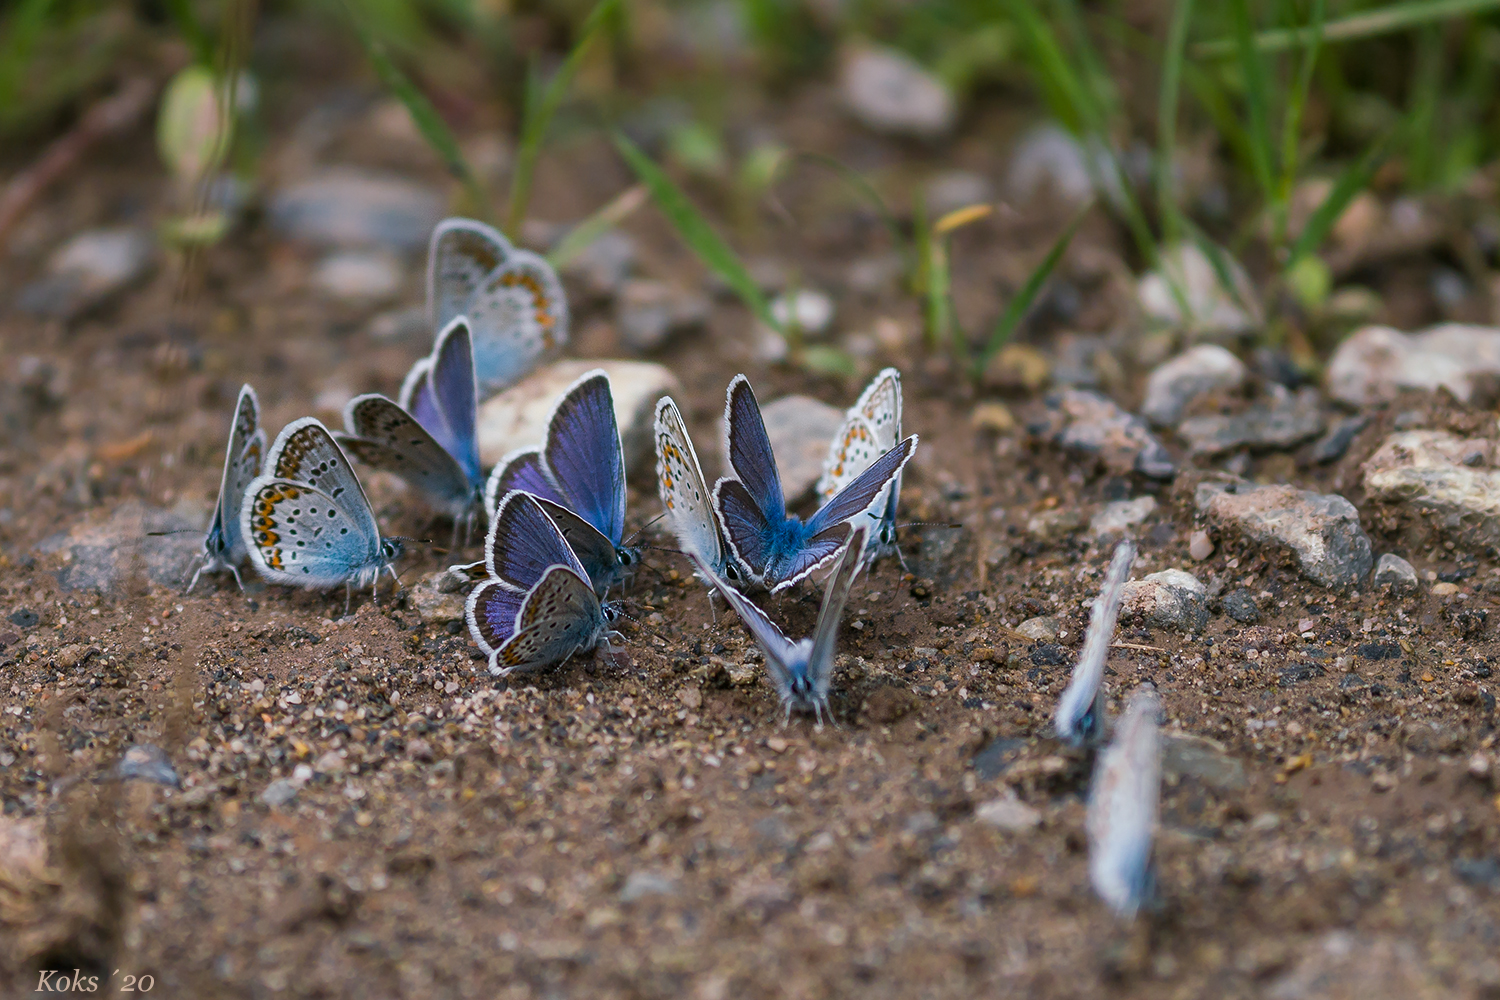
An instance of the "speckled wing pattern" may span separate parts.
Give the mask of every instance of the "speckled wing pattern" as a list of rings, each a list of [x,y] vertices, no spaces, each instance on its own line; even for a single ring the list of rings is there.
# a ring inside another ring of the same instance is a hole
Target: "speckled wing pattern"
[[[567,566],[555,565],[547,570],[540,581],[527,594],[516,619],[515,634],[490,656],[491,673],[501,676],[520,670],[527,670],[565,661],[576,653],[593,650],[610,630],[601,602],[586,578]]]
[[[729,561],[717,515],[691,439],[675,402],[668,396],[657,401],[654,425],[656,468],[659,496],[673,531],[684,551],[706,564],[719,576],[725,575]]]
[[[413,416],[394,402],[378,394],[366,394],[351,400],[344,412],[346,432],[335,436],[338,442],[354,457],[365,464],[397,475],[424,495],[432,504],[455,518],[461,517],[475,504],[477,489],[460,464]]]
[[[550,565],[567,565],[581,575],[588,575],[554,521],[547,515],[539,498],[521,491],[513,491],[504,497],[491,521],[486,540],[486,568],[489,577],[516,591],[523,592],[533,587]]]
[[[211,523],[205,537],[200,562],[187,588],[191,590],[202,573],[229,569],[239,580],[237,567],[247,554],[246,540],[240,525],[239,512],[249,485],[261,472],[266,450],[266,434],[260,426],[258,398],[252,386],[245,384],[240,391],[228,441],[220,489]]]
[[[902,414],[902,396],[899,370],[888,368],[878,374],[866,388],[855,405],[847,411],[844,423],[832,441],[817,491],[823,503],[827,503],[882,455],[891,450],[901,438]],[[896,552],[895,519],[902,479],[899,472],[870,509],[869,516],[871,530],[866,555],[867,564],[884,554]]]
[[[430,244],[428,274],[429,311],[439,329],[459,316],[468,316],[472,329],[476,372],[481,397],[488,397],[521,379],[543,358],[565,345],[568,335],[568,313],[562,283],[545,259],[528,251],[516,249],[497,231],[475,220],[445,219],[435,230]]]
[[[1096,893],[1120,916],[1130,918],[1150,898],[1152,886],[1152,845],[1158,816],[1161,770],[1161,743],[1157,718],[1161,708],[1153,686],[1146,682],[1132,694],[1110,745],[1098,757],[1090,789],[1085,823],[1089,849],[1089,874]]]

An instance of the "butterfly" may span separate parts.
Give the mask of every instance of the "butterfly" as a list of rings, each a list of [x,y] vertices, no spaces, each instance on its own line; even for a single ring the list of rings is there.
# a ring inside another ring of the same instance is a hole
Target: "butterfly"
[[[1102,733],[1102,677],[1123,594],[1123,588],[1136,555],[1136,545],[1127,539],[1117,546],[1105,575],[1100,594],[1094,603],[1082,653],[1056,709],[1055,727],[1059,737],[1076,745],[1095,741]]]
[[[902,418],[901,375],[896,368],[887,368],[878,374],[847,413],[843,424],[831,442],[817,490],[820,502],[827,503],[879,458],[896,446],[901,434]],[[899,471],[866,515],[871,522],[870,543],[864,559],[867,566],[887,555],[894,555],[904,563],[896,538],[896,513],[902,477]]]
[[[827,582],[822,604],[812,637],[793,642],[755,605],[715,573],[705,562],[693,555],[699,571],[726,599],[764,652],[767,669],[789,719],[792,709],[815,712],[819,726],[826,711],[831,715],[828,700],[837,634],[852,584],[860,567],[868,530],[864,524],[850,530],[847,543]]]
[[[757,402],[746,377],[738,374],[728,387],[725,417],[727,462],[732,475],[721,477],[714,489],[714,504],[734,559],[751,582],[777,592],[795,584],[832,559],[844,542],[849,522],[859,521],[897,477],[917,446],[915,434],[884,453],[836,494],[805,522],[787,513],[779,475]]]
[[[268,471],[250,483],[240,513],[241,529],[248,541],[251,560],[266,580],[323,590],[341,583],[348,588],[376,584],[382,571],[390,570],[404,550],[403,539],[382,537],[368,500],[348,460],[326,427],[315,418],[303,418],[286,426],[273,444],[266,463]]]
[[[1153,888],[1152,843],[1158,816],[1161,771],[1161,745],[1158,725],[1159,701],[1150,682],[1141,685],[1131,696],[1111,744],[1099,756],[1091,783],[1085,821],[1089,850],[1089,874],[1096,893],[1120,916],[1130,918],[1151,897]]]
[[[624,459],[608,374],[598,368],[579,377],[560,398],[551,415],[544,445],[511,453],[493,470],[485,490],[486,509],[494,511],[501,499],[516,488],[533,494],[562,532],[601,597],[639,561],[639,549],[624,544],[626,504]]]
[[[469,326],[462,316],[451,321],[439,334],[432,354],[416,363],[405,380],[397,403],[380,394],[361,395],[348,402],[344,412],[345,432],[333,435],[340,445],[362,463],[398,475],[429,499],[434,505],[460,522],[481,502],[484,478],[480,463],[476,432],[477,393]]]
[[[564,291],[555,271],[541,256],[516,248],[494,228],[473,220],[452,217],[437,224],[430,241],[427,280],[429,312],[437,330],[445,329],[456,317],[467,316],[472,329],[474,364],[481,398],[487,398],[522,379],[541,358],[559,349],[568,340],[568,315]]]
[[[251,481],[259,476],[266,451],[266,434],[259,424],[259,407],[257,395],[248,383],[241,388],[229,438],[219,494],[214,510],[214,515],[204,540],[200,562],[187,588],[190,593],[202,572],[230,571],[243,591],[238,567],[245,557],[247,549],[239,515],[241,504]]]
[[[589,651],[619,636],[610,628],[618,615],[614,605],[600,602],[584,569],[558,527],[535,496],[515,490],[503,498],[488,530],[485,563],[489,578],[470,593],[466,603],[466,619],[475,642],[488,657],[490,674],[498,676],[565,661],[576,653]]]
[[[683,551],[707,565],[716,574],[733,583],[740,583],[740,571],[730,555],[696,452],[679,410],[672,397],[663,397],[656,404],[654,426],[658,488],[660,500]]]

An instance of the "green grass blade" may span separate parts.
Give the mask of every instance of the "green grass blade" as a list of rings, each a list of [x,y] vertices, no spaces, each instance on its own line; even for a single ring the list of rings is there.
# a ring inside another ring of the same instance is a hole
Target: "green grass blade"
[[[1054,111],[1064,122],[1072,125],[1075,131],[1087,134],[1102,134],[1106,123],[1104,113],[1095,100],[1095,96],[1076,71],[1072,60],[1068,57],[1051,26],[1039,15],[1028,0],[1011,0],[1007,9],[1029,52],[1036,73]]]
[[[19,103],[20,89],[34,48],[44,29],[53,0],[21,0],[5,23],[5,33],[0,38],[0,109],[12,109]]]
[[[525,109],[515,167],[513,171],[508,199],[505,232],[514,240],[518,239],[529,201],[536,163],[548,129],[593,43],[616,10],[619,0],[600,0],[585,20],[579,40],[545,87],[536,87],[534,77],[528,80]]]
[[[165,0],[165,6],[177,28],[193,53],[195,61],[204,66],[211,68],[214,64],[215,47],[213,41],[200,23],[192,6],[192,0]]]
[[[1253,303],[1246,300],[1242,286],[1237,282],[1227,251],[1199,228],[1190,217],[1183,215],[1183,221],[1189,236],[1208,261],[1221,288],[1250,316],[1259,316],[1262,312],[1257,303]]]
[[[1326,19],[1326,0],[1314,0],[1309,26],[1314,35],[1313,42],[1304,49],[1294,84],[1288,96],[1287,110],[1283,122],[1281,161],[1281,202],[1289,201],[1292,186],[1297,175],[1302,118],[1311,89],[1315,67],[1321,48],[1322,35]]]
[[[572,228],[546,257],[555,270],[562,270],[604,233],[618,225],[636,211],[645,201],[648,193],[644,185],[638,184],[628,189]]]
[[[1361,190],[1366,188],[1383,160],[1386,146],[1391,136],[1387,135],[1371,147],[1362,158],[1345,169],[1328,195],[1312,214],[1291,250],[1283,271],[1288,271],[1303,257],[1316,251],[1324,241],[1343,212]]]
[[[1442,96],[1444,69],[1443,39],[1439,25],[1425,25],[1417,37],[1416,64],[1410,85],[1410,109],[1406,117],[1407,138],[1406,179],[1408,186],[1419,189],[1430,186],[1434,179],[1434,169],[1441,138],[1436,132],[1438,106]]]
[[[1235,35],[1236,50],[1245,84],[1245,98],[1253,173],[1263,194],[1269,199],[1275,196],[1272,173],[1273,153],[1269,116],[1270,96],[1265,61],[1255,47],[1255,34],[1247,0],[1229,0]]]
[[[654,202],[691,250],[732,289],[741,300],[763,323],[785,335],[781,325],[775,319],[760,289],[736,254],[666,173],[622,133],[615,132],[612,137],[623,157],[650,193]]]
[[[1327,22],[1320,33],[1311,28],[1280,29],[1263,32],[1255,36],[1255,47],[1262,52],[1278,52],[1322,42],[1342,42],[1362,39],[1404,30],[1422,24],[1500,9],[1500,0],[1407,0],[1374,10]],[[1201,43],[1193,47],[1193,55],[1198,58],[1221,58],[1235,55],[1239,39],[1229,38]]]
[[[1043,287],[1061,260],[1078,228],[1093,206],[1089,202],[1078,211],[1042,261],[1033,271],[1017,295],[1011,299],[997,321],[987,342],[975,362],[972,375],[978,378],[992,357],[1010,340],[1020,323],[1032,306]]]
[[[490,213],[489,200],[463,156],[455,137],[431,103],[391,59],[383,43],[374,38],[347,0],[346,4],[357,35],[380,80],[401,102],[427,143],[438,155],[450,173],[463,184],[474,214],[486,219]]]
[[[1192,16],[1193,0],[1177,0],[1169,30],[1158,103],[1158,138],[1156,154],[1156,181],[1158,209],[1161,214],[1164,242],[1170,245],[1176,242],[1179,216],[1172,173],[1177,119],[1186,39]]]

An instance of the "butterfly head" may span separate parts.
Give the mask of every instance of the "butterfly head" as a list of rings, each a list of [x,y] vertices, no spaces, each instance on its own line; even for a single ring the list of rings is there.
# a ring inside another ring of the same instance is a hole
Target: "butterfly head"
[[[619,565],[624,568],[630,568],[635,566],[639,561],[639,550],[635,548],[626,546],[615,546],[615,552]]]
[[[397,537],[382,537],[380,544],[380,550],[383,561],[387,563],[392,563],[399,559],[405,550],[405,540]]]

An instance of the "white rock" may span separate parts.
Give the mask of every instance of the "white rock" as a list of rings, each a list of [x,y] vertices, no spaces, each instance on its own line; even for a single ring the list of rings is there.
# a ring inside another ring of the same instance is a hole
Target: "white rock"
[[[1143,496],[1134,499],[1109,503],[1094,516],[1090,523],[1090,530],[1095,536],[1121,533],[1145,521],[1157,507],[1157,501],[1152,496]]]
[[[1407,560],[1393,553],[1386,553],[1379,558],[1372,581],[1378,586],[1389,585],[1395,593],[1417,591],[1419,584],[1415,569]]]
[[[991,203],[994,199],[994,190],[988,179],[979,174],[968,171],[954,170],[939,173],[927,182],[924,189],[925,206],[929,218],[936,219],[950,212],[973,205]]]
[[[140,279],[148,272],[154,260],[155,242],[149,231],[130,228],[87,230],[74,236],[54,252],[47,262],[48,276],[24,288],[17,297],[17,308],[27,313],[69,320],[89,310]]]
[[[1200,562],[1207,559],[1213,554],[1215,547],[1210,537],[1206,531],[1200,529],[1192,532],[1189,541],[1189,554],[1192,559]]]
[[[269,216],[272,226],[288,237],[321,246],[371,247],[413,252],[426,247],[432,230],[443,215],[444,201],[439,193],[398,176],[347,168],[332,168],[277,190],[270,199]]]
[[[795,325],[804,335],[815,336],[825,333],[832,321],[835,310],[833,299],[819,290],[803,288],[792,293],[779,296],[771,302],[770,309],[774,318],[785,327]]]
[[[1494,469],[1495,443],[1484,439],[1466,439],[1445,431],[1417,430],[1391,434],[1362,467],[1363,485],[1370,499],[1401,505],[1450,534],[1472,542],[1489,545],[1500,543],[1500,470]]]
[[[1392,399],[1402,390],[1434,391],[1445,389],[1466,403],[1472,395],[1472,375],[1480,373],[1500,373],[1500,328],[1444,323],[1420,333],[1406,334],[1386,326],[1369,326],[1356,331],[1341,343],[1328,363],[1325,382],[1333,398],[1354,406],[1363,406]]]
[[[1224,337],[1249,333],[1262,324],[1253,287],[1240,264],[1230,260],[1228,266],[1232,280],[1238,291],[1238,297],[1223,287],[1211,262],[1195,244],[1183,243],[1162,254],[1162,268],[1143,277],[1139,283],[1137,293],[1139,305],[1149,318],[1175,328],[1186,328],[1207,336]],[[1184,318],[1166,275],[1171,275],[1187,304],[1189,316]]]
[[[975,818],[988,825],[1012,832],[1022,832],[1037,827],[1041,821],[1041,815],[1039,811],[1021,801],[1013,793],[1004,797],[986,802],[975,808]]]
[[[848,51],[843,61],[840,86],[844,101],[856,118],[874,131],[926,138],[936,138],[950,131],[957,118],[955,101],[945,85],[904,54],[888,49],[864,46]]]
[[[1186,407],[1198,397],[1210,392],[1237,389],[1250,375],[1247,366],[1227,349],[1215,344],[1199,344],[1158,366],[1148,377],[1145,400],[1140,415],[1158,427],[1175,425]]]
[[[1294,553],[1305,576],[1328,588],[1351,588],[1366,581],[1373,564],[1370,542],[1360,524],[1359,512],[1347,499],[1336,494],[1321,495],[1286,485],[1257,487],[1243,481],[1201,483],[1195,491],[1195,507],[1211,523],[1236,532],[1257,543],[1283,545]]]
[[[392,254],[380,251],[341,251],[330,255],[319,262],[313,273],[312,280],[315,287],[337,299],[364,304],[374,304],[391,299],[401,290],[402,272],[400,263]]]
[[[1142,620],[1153,626],[1188,631],[1200,630],[1207,623],[1208,613],[1204,603],[1206,587],[1192,574],[1174,568],[1151,574],[1140,580],[1126,583],[1123,588],[1120,614],[1122,620]]]
[[[438,623],[464,619],[467,588],[454,590],[448,570],[440,570],[427,575],[406,589],[408,604],[423,621]]]
[[[762,407],[762,414],[781,478],[785,498],[790,505],[812,489],[821,475],[823,462],[827,455],[829,444],[842,425],[845,414],[835,407],[807,396],[793,395],[778,399]]]
[[[1023,636],[1036,642],[1052,642],[1057,639],[1059,631],[1059,622],[1057,618],[1052,616],[1039,616],[1022,621],[1015,630]]]
[[[617,360],[583,360],[567,359],[545,365],[523,381],[482,403],[478,414],[478,436],[482,462],[487,466],[496,463],[512,450],[541,444],[546,434],[548,420],[559,396],[580,376],[595,368],[602,368],[610,376],[617,420],[623,440],[627,471],[640,471],[651,465],[653,408],[660,396],[682,393],[681,383],[666,367],[648,362]]]
[[[1095,186],[1088,155],[1081,143],[1067,130],[1055,123],[1047,123],[1033,129],[1020,139],[1010,164],[1006,182],[1007,193],[1017,202],[1030,202],[1047,193],[1066,202],[1081,203],[1094,195]],[[1108,176],[1107,157],[1101,147],[1095,152],[1096,160],[1094,171],[1102,177]]]

